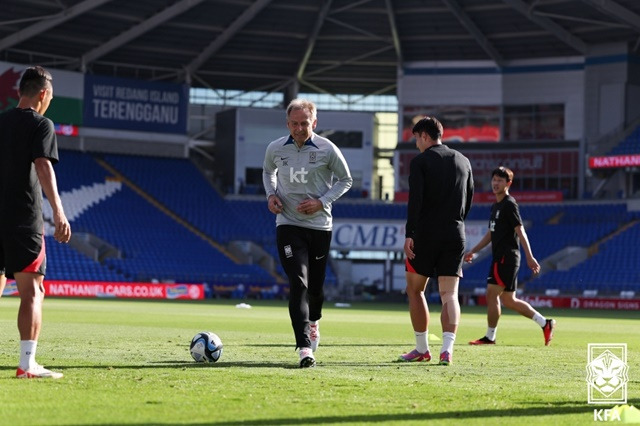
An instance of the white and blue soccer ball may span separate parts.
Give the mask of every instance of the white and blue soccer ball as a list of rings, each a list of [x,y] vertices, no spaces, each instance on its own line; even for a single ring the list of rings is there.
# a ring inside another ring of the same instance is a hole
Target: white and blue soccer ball
[[[196,334],[193,338],[190,345],[190,351],[191,355],[196,362],[211,363],[218,361],[222,355],[223,349],[223,344],[220,338],[215,333],[204,331]]]

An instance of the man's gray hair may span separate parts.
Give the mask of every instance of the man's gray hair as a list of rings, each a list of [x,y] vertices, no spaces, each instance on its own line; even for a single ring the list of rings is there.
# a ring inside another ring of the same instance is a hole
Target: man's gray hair
[[[290,113],[294,110],[308,110],[312,117],[312,121],[317,118],[317,112],[316,105],[312,101],[302,98],[298,98],[300,99],[295,99],[290,102],[286,110],[286,115],[288,120]]]

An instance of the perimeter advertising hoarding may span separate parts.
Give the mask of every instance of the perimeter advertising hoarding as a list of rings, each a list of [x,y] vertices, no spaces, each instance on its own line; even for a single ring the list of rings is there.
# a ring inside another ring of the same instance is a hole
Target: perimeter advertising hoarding
[[[526,192],[510,191],[510,194],[520,203],[528,202],[529,203],[555,203],[562,202],[564,197],[562,191],[530,191]],[[496,203],[496,196],[491,192],[475,192],[473,199],[473,203]]]
[[[495,151],[481,152],[462,152],[470,161],[474,175],[474,179],[485,179],[489,181],[492,170],[501,165],[509,168],[515,172],[517,178],[528,177],[561,176],[574,176],[578,171],[578,161],[579,153],[577,149],[562,151],[519,151],[499,152]],[[401,177],[409,175],[409,168],[411,160],[420,152],[416,150],[400,151],[399,173]]]
[[[612,298],[598,298],[576,297],[530,296],[519,296],[520,299],[527,302],[535,308],[559,308],[582,309],[600,309],[623,310],[640,310],[640,300],[636,299]],[[477,297],[477,305],[486,306],[486,296],[482,295]]]
[[[405,239],[405,221],[361,221],[353,222],[339,219],[333,221],[333,227],[331,247],[332,249],[344,251],[353,250],[378,251],[403,251]],[[466,241],[467,247],[472,247],[479,242],[487,230],[487,222],[471,221],[465,224]]]
[[[189,97],[189,89],[186,85],[107,77],[86,74],[84,84],[84,126],[89,127],[180,134],[186,134],[187,126],[187,116]]]
[[[589,166],[591,169],[612,168],[639,167],[640,165],[640,154],[632,154],[630,155],[607,156],[593,157],[589,157]]]
[[[558,181],[563,178],[567,180],[576,179],[579,173],[579,149],[568,148],[563,150],[551,151],[538,150],[534,151],[527,150],[517,151],[498,151],[494,150],[484,151],[461,151],[470,161],[473,172],[476,192],[490,192],[491,172],[498,166],[505,166],[514,171],[516,180],[529,179],[535,179],[539,180],[552,179]],[[417,149],[408,149],[405,145],[396,150],[394,161],[396,170],[396,192],[394,200],[398,202],[406,202],[408,195],[408,181],[411,160],[419,153]],[[538,192],[530,201],[535,202],[557,202],[560,195],[564,198],[563,194],[553,192],[557,189],[547,191],[542,187],[534,187],[530,189]],[[521,202],[525,200],[521,193]]]
[[[205,298],[204,284],[165,284],[85,281],[68,281],[44,280],[45,294],[49,296],[92,298],[125,298],[148,299],[182,299],[197,300]],[[15,281],[8,281],[3,296],[18,295]]]

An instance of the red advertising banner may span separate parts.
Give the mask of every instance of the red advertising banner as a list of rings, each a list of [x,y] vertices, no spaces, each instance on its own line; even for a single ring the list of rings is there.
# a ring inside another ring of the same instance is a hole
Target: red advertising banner
[[[573,176],[578,173],[578,165],[579,151],[577,149],[565,151],[553,151],[547,152],[543,151],[489,152],[463,152],[469,159],[476,179],[481,179],[484,175],[489,181],[491,171],[500,165],[507,167],[513,170],[517,178],[536,176]]]
[[[518,177],[543,176],[573,176],[579,171],[578,163],[579,153],[577,149],[563,151],[504,151],[461,151],[470,161],[476,179],[481,179],[484,175],[489,181],[491,171],[501,165],[512,169]],[[409,166],[412,159],[420,152],[416,150],[398,152],[398,171],[401,176],[409,174]],[[607,158],[605,157],[593,157],[597,158]]]
[[[589,166],[591,169],[606,168],[612,168],[635,167],[640,166],[640,154],[636,154],[632,155],[607,156],[593,157],[589,157]]]
[[[516,181],[523,180],[528,180],[526,186],[520,187],[537,191],[550,192],[546,195],[560,188],[565,189],[577,186],[577,178],[579,174],[579,149],[568,148],[565,150],[551,151],[522,149],[522,151],[488,151],[460,150],[470,161],[472,168],[477,192],[490,190],[491,173],[497,166],[505,166],[514,171]],[[394,159],[394,166],[396,170],[396,201],[406,201],[406,195],[401,193],[409,190],[408,180],[411,160],[419,153],[417,149],[407,151],[400,149],[396,153]],[[552,186],[550,182],[555,182]]]
[[[528,191],[524,192],[509,192],[519,203],[551,203],[562,202],[564,197],[562,191]],[[492,192],[481,192],[477,193],[474,193],[473,202],[476,203],[493,203],[496,201],[495,196]],[[408,191],[395,191],[394,202],[400,203],[401,202],[408,202]]]
[[[394,202],[397,203],[404,203],[408,202],[409,191],[396,191],[394,194]]]
[[[541,307],[546,308],[560,308],[583,309],[598,309],[621,310],[640,310],[640,299],[608,298],[596,298],[574,297],[527,296],[519,296],[520,299],[528,302],[532,307],[537,308]],[[486,306],[486,296],[482,295],[477,297],[477,304]]]
[[[45,294],[48,296],[94,298],[128,298],[151,299],[188,299],[193,300],[205,298],[204,284],[164,284],[84,281],[62,281],[44,280]],[[9,281],[2,295],[19,295],[14,281]]]
[[[79,136],[79,130],[78,126],[72,125],[70,124],[68,125],[56,123],[54,124],[55,128],[55,132],[57,135],[72,136]]]
[[[529,191],[525,192],[509,192],[519,203],[525,203],[529,202],[534,203],[543,203],[547,202],[552,203],[563,201],[563,193],[560,191]],[[474,193],[473,202],[476,203],[492,203],[496,202],[495,195],[491,192],[483,192],[479,193]]]

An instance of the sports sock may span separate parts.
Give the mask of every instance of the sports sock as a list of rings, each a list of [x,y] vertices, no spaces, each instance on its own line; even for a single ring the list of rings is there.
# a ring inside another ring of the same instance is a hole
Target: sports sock
[[[494,341],[496,340],[497,327],[491,328],[493,327],[488,327],[487,330],[486,336],[489,340]]]
[[[428,350],[429,352],[428,337],[428,330],[424,332],[418,332],[414,331],[416,342],[416,350],[421,353],[425,354]]]
[[[35,360],[35,356],[37,347],[37,340],[20,340],[20,360],[19,365],[21,369],[25,370],[36,364]]]
[[[536,311],[534,315],[532,318],[533,321],[537,323],[540,327],[544,327],[546,324],[546,318],[539,313],[537,312]]]
[[[443,332],[443,343],[441,351],[441,353],[446,351],[452,354],[453,350],[454,342],[455,342],[456,334],[451,332]]]
[[[305,348],[300,348],[299,355],[301,360],[307,357],[309,357],[314,358],[312,349],[310,348]]]

